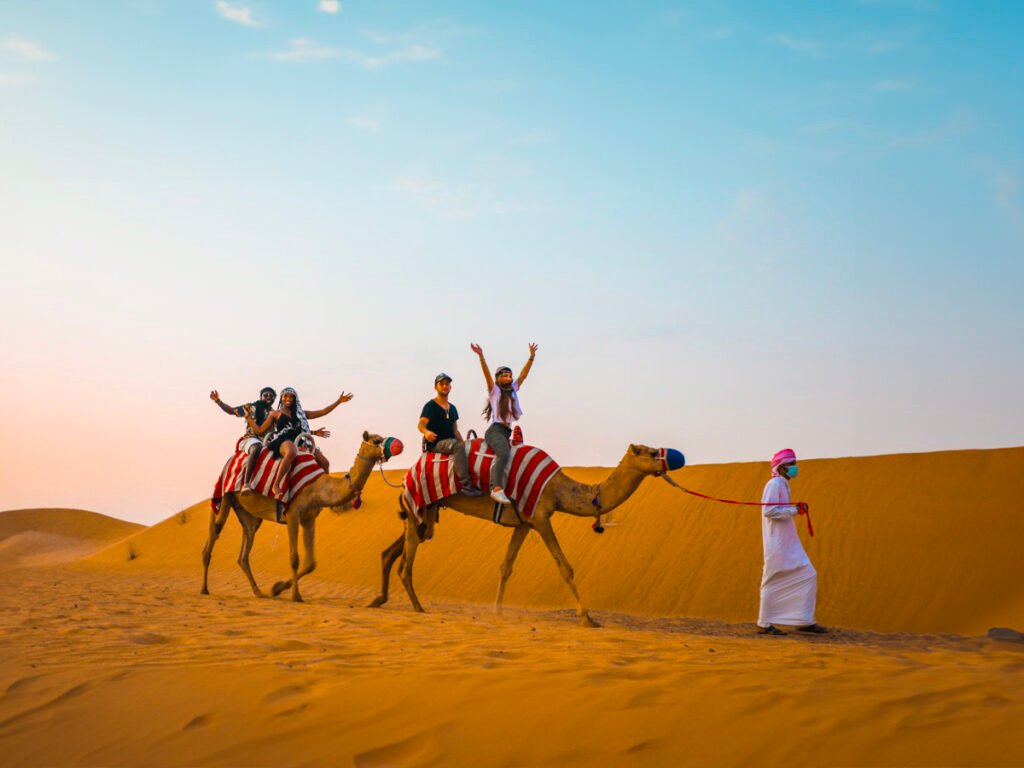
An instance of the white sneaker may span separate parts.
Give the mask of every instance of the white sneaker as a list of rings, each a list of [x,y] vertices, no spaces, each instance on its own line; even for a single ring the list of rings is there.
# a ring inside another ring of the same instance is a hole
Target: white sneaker
[[[510,500],[507,496],[502,489],[492,489],[490,493],[490,497],[495,501],[502,504],[509,504]]]

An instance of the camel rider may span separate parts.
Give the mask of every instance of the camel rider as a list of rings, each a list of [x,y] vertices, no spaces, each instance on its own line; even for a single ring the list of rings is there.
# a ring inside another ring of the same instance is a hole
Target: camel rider
[[[534,342],[529,344],[530,355],[517,378],[513,378],[512,370],[506,366],[497,368],[492,379],[481,346],[471,342],[471,348],[478,356],[488,389],[488,402],[482,414],[491,422],[485,433],[485,441],[496,455],[491,470],[491,498],[502,504],[508,504],[510,500],[503,490],[504,475],[510,452],[510,438],[512,434],[512,424],[520,419],[523,413],[519,403],[518,391],[531,369],[538,347]]]
[[[461,485],[461,493],[468,497],[480,497],[483,493],[471,480],[464,440],[458,428],[458,412],[456,406],[449,402],[452,380],[446,373],[439,373],[435,378],[435,388],[436,396],[423,406],[417,428],[424,437],[424,451],[453,455],[455,470]]]
[[[226,404],[221,400],[217,390],[211,391],[210,397],[225,413],[239,417],[244,417],[247,410],[251,411],[256,423],[263,423],[272,410],[276,392],[272,387],[264,387],[260,392],[259,400],[240,406],[234,407]],[[256,436],[251,425],[247,424],[246,431],[237,444],[237,450],[247,453],[249,457],[243,477],[243,488],[254,470],[262,448],[262,443]]]
[[[263,446],[272,451],[274,457],[281,459],[271,490],[276,495],[281,493],[297,454],[299,444],[306,443],[312,447],[313,455],[325,472],[329,471],[329,462],[312,441],[312,435],[328,438],[331,434],[327,429],[310,430],[308,420],[328,415],[339,405],[352,399],[353,394],[342,392],[331,405],[318,410],[306,411],[302,408],[296,391],[290,387],[282,390],[277,409],[271,412],[262,423],[256,424],[250,415],[246,413],[246,418],[256,435],[264,436]]]

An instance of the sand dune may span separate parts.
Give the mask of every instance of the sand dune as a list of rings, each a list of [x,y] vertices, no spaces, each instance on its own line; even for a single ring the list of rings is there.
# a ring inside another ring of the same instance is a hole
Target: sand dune
[[[75,561],[101,550],[141,530],[145,527],[85,510],[44,508],[13,510],[0,512],[0,563],[9,566],[21,565],[26,566],[53,565]]]
[[[886,631],[980,633],[997,624],[1024,625],[1024,589],[1019,564],[1024,533],[1024,448],[803,461],[793,494],[810,502],[816,537],[808,538],[801,523],[805,546],[819,572],[819,619],[826,624]],[[721,505],[686,496],[662,481],[648,478],[631,500],[615,512],[605,535],[594,535],[587,520],[557,515],[555,527],[585,600],[595,609],[656,616],[701,617],[740,623],[756,617],[761,561],[760,527],[757,508]],[[308,578],[308,600],[344,584],[372,598],[380,582],[379,553],[400,534],[395,491],[374,475],[367,487],[363,508],[340,515],[325,511],[317,528],[318,570]],[[491,602],[510,530],[444,511],[435,540],[420,549],[417,560],[417,589],[422,599]],[[198,557],[208,533],[209,507],[205,501],[90,558],[88,563],[134,570],[162,568],[198,573]],[[507,592],[508,604],[537,607],[571,607],[568,592],[540,539],[531,535],[524,546]],[[763,463],[688,467],[672,475],[685,487],[724,498],[758,500],[766,477]],[[215,550],[212,590],[220,594],[245,594],[249,587],[236,564],[240,530],[233,517]],[[277,580],[287,573],[287,536],[284,527],[267,523],[260,530],[251,561],[259,581]],[[566,468],[567,474],[584,482],[598,482],[609,469]],[[399,585],[394,601],[409,605]],[[389,472],[390,482],[399,483],[402,472]]]
[[[499,618],[490,607],[509,531],[449,511],[417,562],[417,580],[428,614],[413,614],[399,584],[384,610],[364,609],[379,584],[379,553],[400,531],[392,490],[374,476],[361,510],[322,514],[318,532],[319,569],[304,582],[305,604],[253,597],[237,564],[238,523],[231,519],[214,556],[210,596],[197,595],[210,506],[205,501],[72,564],[2,570],[8,587],[0,596],[5,651],[0,670],[0,745],[5,765],[174,766],[558,766],[769,765],[792,762],[832,765],[1024,765],[1024,644],[982,638],[989,625],[1024,626],[1017,562],[1023,541],[1020,505],[1024,448],[802,462],[797,494],[811,503],[817,536],[805,542],[821,574],[821,621],[838,626],[831,636],[770,638],[753,635],[760,553],[758,512],[699,501],[649,479],[601,537],[584,520],[563,518],[556,527],[584,595],[604,629],[579,628],[566,589],[543,546],[528,539],[507,593],[510,608]],[[703,493],[757,499],[765,476],[762,465],[690,467],[674,474],[678,481]],[[264,523],[252,559],[263,587],[287,573],[285,527]],[[46,528],[45,535],[74,539],[82,533],[73,515],[69,525]],[[567,469],[576,478],[598,481],[608,469]]]

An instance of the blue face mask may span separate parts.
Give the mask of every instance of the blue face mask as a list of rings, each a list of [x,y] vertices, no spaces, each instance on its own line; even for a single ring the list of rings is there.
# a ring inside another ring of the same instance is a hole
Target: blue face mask
[[[797,477],[798,473],[798,468],[795,464],[786,468],[785,472],[785,476],[791,479]]]

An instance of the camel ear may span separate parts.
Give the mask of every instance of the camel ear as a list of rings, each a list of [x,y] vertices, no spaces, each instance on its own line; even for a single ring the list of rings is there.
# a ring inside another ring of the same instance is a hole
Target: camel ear
[[[369,435],[368,431],[364,431],[362,437],[363,441],[368,441],[370,436]]]
[[[630,444],[629,447],[629,451],[633,453],[635,455],[640,455],[641,451],[641,450],[638,446],[634,444]]]

